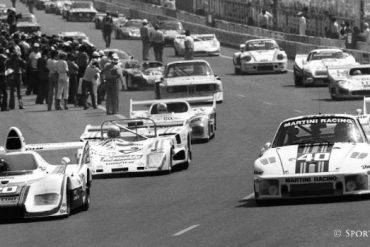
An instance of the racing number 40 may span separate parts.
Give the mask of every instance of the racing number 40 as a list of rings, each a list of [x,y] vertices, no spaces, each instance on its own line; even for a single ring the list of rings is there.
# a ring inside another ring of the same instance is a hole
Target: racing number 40
[[[304,154],[297,158],[299,159],[296,159],[301,161],[303,160],[307,162],[318,161],[325,161],[329,160],[330,154],[331,153],[307,153],[309,154]]]

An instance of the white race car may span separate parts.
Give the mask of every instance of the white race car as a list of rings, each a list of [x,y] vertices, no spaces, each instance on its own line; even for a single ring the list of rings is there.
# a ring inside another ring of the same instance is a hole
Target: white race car
[[[216,56],[220,55],[220,49],[221,51],[220,43],[217,38],[215,34],[194,34],[196,35],[191,35],[194,41],[194,55],[212,55]],[[185,35],[177,35],[174,41],[174,45],[175,55],[178,56],[183,56],[185,52]]]
[[[180,99],[172,99],[154,100],[138,101],[130,100],[130,118],[140,117],[144,117],[153,119],[156,122],[157,126],[168,126],[169,124],[182,125],[188,125],[191,129],[191,140],[202,140],[207,141],[215,136],[216,124],[216,102],[215,97],[201,97],[197,98],[193,98],[187,101]],[[212,99],[213,103],[209,103]],[[140,108],[140,111],[135,109]]]
[[[246,41],[245,44],[240,44],[240,51],[233,54],[233,61],[235,74],[244,73],[258,73],[281,72],[287,72],[287,56],[285,51],[281,50],[279,46],[275,40],[269,39],[254,39]]]
[[[66,10],[65,17],[67,21],[93,21],[97,13],[97,10],[95,9],[92,1],[76,1],[71,4],[70,8]]]
[[[345,66],[356,65],[358,64],[353,56],[337,48],[328,48],[326,49],[317,49],[313,50],[308,54],[297,54],[295,57],[295,61],[293,69],[294,71],[294,80],[295,86],[302,86],[318,84],[329,84],[328,73],[328,68],[338,66]]]
[[[160,82],[156,83],[155,93],[157,99],[180,98],[187,100],[196,97],[211,96],[215,95],[217,103],[221,103],[223,100],[223,88],[221,79],[216,75],[213,72],[208,62],[204,60],[185,60],[181,61],[177,61],[171,62],[166,65]]]
[[[319,114],[296,117],[288,119],[281,123],[276,133],[272,143],[267,143],[261,151],[261,156],[254,162],[254,189],[256,202],[266,202],[271,199],[342,196],[366,194],[370,193],[369,185],[370,177],[370,144],[360,122],[360,117],[347,114]]]
[[[54,143],[38,144],[25,144],[24,139],[19,129],[11,126],[4,147],[0,147],[0,217],[35,218],[55,216],[69,216],[71,211],[78,208],[85,210],[89,209],[90,201],[90,191],[92,179],[91,173],[86,163],[88,157],[84,153],[84,158],[77,164],[69,164],[70,160],[66,157],[62,158],[61,164],[50,164],[37,152],[44,151],[81,148],[86,149],[83,142]]]
[[[113,121],[113,120],[104,121],[100,126],[87,125],[84,132],[81,136],[81,140],[88,141],[89,145],[90,160],[89,164],[92,170],[92,175],[99,175],[148,172],[163,172],[170,173],[175,165],[181,165],[186,169],[188,168],[191,158],[190,130],[185,126],[178,126],[174,125],[170,128],[160,129],[153,120],[145,118],[136,118]],[[81,150],[78,150],[78,158],[81,154]]]
[[[370,96],[370,65],[354,65],[350,66],[328,68],[329,88],[329,92],[333,100],[351,98],[361,98],[365,96]]]

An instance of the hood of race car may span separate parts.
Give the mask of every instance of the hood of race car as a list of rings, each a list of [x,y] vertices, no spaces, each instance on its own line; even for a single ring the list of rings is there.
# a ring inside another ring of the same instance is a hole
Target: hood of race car
[[[305,65],[305,67],[314,71],[317,70],[327,70],[327,67],[339,66],[341,65],[352,64],[352,62],[348,59],[324,59],[320,60],[313,60],[309,62]]]
[[[275,49],[273,50],[264,50],[250,51],[242,53],[241,57],[250,56],[252,57],[252,61],[259,62],[270,62],[275,60],[277,55],[279,52],[279,50]]]
[[[355,144],[351,143],[336,143],[334,144],[316,144],[294,145],[268,149],[255,163],[255,171],[260,172],[264,175],[282,175],[324,172],[341,172],[352,171],[370,168],[370,148],[369,144],[363,143],[359,143]]]

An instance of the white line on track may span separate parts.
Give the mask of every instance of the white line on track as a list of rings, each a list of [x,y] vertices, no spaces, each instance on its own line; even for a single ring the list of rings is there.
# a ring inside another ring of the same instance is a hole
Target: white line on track
[[[172,235],[173,236],[179,236],[195,228],[199,226],[199,224],[195,224],[197,225],[193,225],[178,232]]]
[[[113,115],[120,119],[126,119],[126,117],[120,114],[117,114]],[[103,106],[99,105],[98,108],[106,112],[106,108]]]
[[[250,194],[246,196],[243,198],[242,199],[243,201],[253,199],[254,197],[254,193],[250,193]]]
[[[238,98],[239,97],[245,98],[246,96],[241,94],[237,94]]]
[[[265,101],[263,101],[263,104],[270,105],[272,105],[272,103]]]
[[[297,109],[294,109],[294,111],[298,113],[302,113],[302,111]]]

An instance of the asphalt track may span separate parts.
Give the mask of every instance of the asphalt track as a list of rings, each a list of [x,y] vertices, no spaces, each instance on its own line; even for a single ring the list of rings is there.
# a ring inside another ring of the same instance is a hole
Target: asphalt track
[[[220,76],[224,84],[224,104],[217,105],[218,127],[215,139],[208,143],[194,145],[194,158],[189,169],[168,175],[112,178],[93,180],[91,209],[86,212],[80,212],[66,219],[19,222],[0,222],[0,246],[123,246],[127,247],[202,246],[368,246],[370,224],[368,218],[370,200],[318,200],[300,201],[257,207],[253,199],[253,162],[264,143],[270,141],[279,123],[286,118],[304,114],[334,112],[354,113],[355,109],[361,107],[362,101],[331,101],[326,87],[294,88],[292,73],[267,75],[234,75],[232,62],[230,58],[235,50],[222,47],[222,57],[205,57],[211,64],[216,74]],[[87,123],[97,124],[106,119],[127,116],[129,99],[149,99],[154,97],[152,90],[120,92],[120,115],[112,117],[106,115],[103,108],[96,110],[84,110],[72,107],[67,111],[46,111],[46,105],[34,105],[35,96],[24,96],[25,110],[16,110],[0,113],[0,138],[4,139],[9,126],[17,126],[22,130],[27,142],[32,143],[77,141]],[[35,12],[44,32],[53,33],[76,30],[85,32],[97,47],[103,47],[101,32],[94,29],[93,23],[66,22],[60,17],[35,10]],[[139,41],[113,40],[112,46],[128,51],[137,58],[141,57],[141,45]],[[64,155],[73,156],[74,152],[67,152],[47,154],[48,161],[58,161]],[[165,62],[176,60],[171,49],[165,49]],[[335,237],[334,230],[341,230],[342,236]],[[25,11],[24,5],[18,3],[18,9]],[[351,230],[358,231],[351,236]]]

